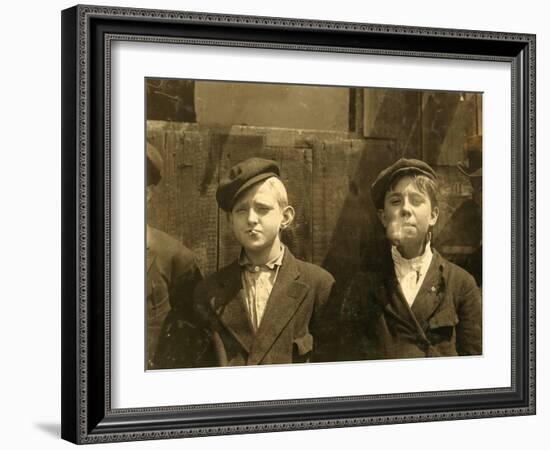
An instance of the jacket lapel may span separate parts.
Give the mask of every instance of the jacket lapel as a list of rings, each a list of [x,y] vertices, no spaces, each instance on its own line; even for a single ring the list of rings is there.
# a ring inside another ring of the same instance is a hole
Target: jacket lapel
[[[387,314],[403,326],[409,329],[416,329],[416,325],[411,315],[396,277],[393,262],[390,258],[384,258],[382,264],[382,268],[378,275],[378,281],[374,290],[376,300]]]
[[[309,289],[309,285],[302,282],[298,281],[300,275],[299,270],[294,257],[286,247],[282,265],[280,268],[263,317],[250,353],[248,364],[251,365],[258,364],[263,358],[272,346],[275,341],[292,318],[305,297]]]
[[[412,330],[415,330],[417,326],[413,316],[412,315],[400,286],[394,272],[393,276],[390,280],[390,294],[389,296],[390,300],[387,304],[385,310],[389,314],[403,325]]]
[[[429,319],[440,305],[441,299],[440,293],[443,287],[440,260],[439,254],[434,251],[432,260],[423,283],[411,308],[420,326],[425,330]]]
[[[246,307],[241,278],[241,269],[237,262],[234,262],[223,275],[222,280],[220,281],[218,293],[213,300],[211,305],[219,319],[225,327],[241,345],[249,354],[254,338],[254,333],[250,323],[249,315]]]

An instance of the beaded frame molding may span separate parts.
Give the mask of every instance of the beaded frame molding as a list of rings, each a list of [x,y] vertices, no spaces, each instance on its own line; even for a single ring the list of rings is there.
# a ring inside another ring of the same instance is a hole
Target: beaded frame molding
[[[525,34],[244,16],[77,5],[62,12],[62,437],[77,444],[230,434],[492,417],[535,414],[535,35]],[[512,369],[510,386],[502,388],[235,403],[128,409],[111,408],[110,301],[110,47],[115,40],[173,43],[346,53],[391,55],[507,62],[511,65],[512,207]]]

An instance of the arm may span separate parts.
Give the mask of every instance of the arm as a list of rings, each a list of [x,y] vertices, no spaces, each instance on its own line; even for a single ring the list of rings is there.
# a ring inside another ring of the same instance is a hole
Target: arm
[[[200,270],[192,253],[181,250],[174,258],[172,264],[172,282],[170,292],[170,302],[172,310],[178,317],[192,322],[193,315],[193,294],[196,287],[203,278]]]
[[[361,322],[361,300],[365,284],[362,276],[356,276],[342,294],[339,302],[338,321],[338,332],[335,338],[337,341],[337,359],[345,361],[361,360],[365,358],[358,352]]]
[[[312,362],[326,362],[335,361],[334,334],[337,323],[337,299],[335,295],[335,283],[334,279],[331,275],[321,286],[318,297],[310,324],[310,331],[314,338],[313,351],[311,358]]]
[[[482,354],[482,335],[481,296],[480,291],[471,275],[467,274],[462,285],[461,294],[458,304],[457,314],[458,312],[459,322],[456,329],[457,339],[457,351],[459,355],[478,355]]]
[[[172,264],[172,282],[170,288],[170,299],[171,309],[165,318],[159,338],[158,348],[155,357],[155,365],[159,368],[196,367],[201,365],[200,361],[209,344],[209,339],[205,330],[200,326],[193,309],[193,292],[203,278],[192,254],[181,252],[174,257]]]

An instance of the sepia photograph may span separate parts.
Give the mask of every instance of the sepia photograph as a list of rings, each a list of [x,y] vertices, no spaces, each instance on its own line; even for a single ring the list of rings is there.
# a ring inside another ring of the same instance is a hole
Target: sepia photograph
[[[314,19],[79,5],[62,11],[62,175],[61,436],[78,444],[243,434],[339,428],[350,434],[353,427],[447,421],[441,439],[452,435],[453,421],[482,423],[473,419],[536,415],[536,317],[535,148],[536,35],[507,31],[491,31],[463,16],[449,27],[415,20],[368,22],[354,10],[348,21],[329,15]],[[421,429],[415,441],[424,442]]]
[[[145,78],[145,247],[145,326],[144,361],[146,370],[448,357],[482,355],[482,216],[483,93],[447,91],[160,78]]]

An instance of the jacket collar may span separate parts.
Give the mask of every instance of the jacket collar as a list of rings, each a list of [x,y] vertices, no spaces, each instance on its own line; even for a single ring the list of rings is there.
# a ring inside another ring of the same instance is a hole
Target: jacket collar
[[[433,255],[431,263],[413,304],[410,309],[407,305],[396,277],[391,257],[384,258],[379,275],[379,279],[374,288],[374,295],[377,302],[391,315],[396,319],[404,323],[415,326],[419,325],[422,329],[426,328],[429,319],[437,309],[441,302],[445,291],[445,281],[447,268],[444,260],[435,249],[432,249]]]
[[[271,270],[275,270],[277,266],[281,266],[284,257],[285,247],[281,245],[281,250],[277,256],[266,263],[263,266]],[[248,257],[244,249],[242,249],[239,257],[238,262],[241,267],[253,272],[255,266],[252,262]]]
[[[399,277],[404,277],[412,270],[417,271],[423,275],[426,273],[429,268],[433,254],[429,241],[426,246],[423,254],[412,259],[407,259],[403,257],[395,246],[392,246],[391,250],[391,254],[394,265],[394,269]]]
[[[237,261],[235,261],[220,272],[219,280],[215,297],[211,301],[211,306],[220,321],[247,352],[250,351],[251,346],[254,339],[254,332],[249,317],[245,302],[244,293],[241,280],[241,269]]]
[[[237,260],[224,270],[220,277],[219,292],[213,302],[212,306],[224,327],[230,332],[246,351],[249,355],[248,364],[259,364],[277,338],[295,314],[309,289],[309,285],[300,281],[300,272],[295,258],[287,247],[285,248],[282,264],[272,291],[258,331],[254,334],[245,301],[241,278],[241,268]]]

